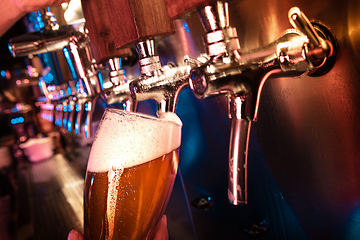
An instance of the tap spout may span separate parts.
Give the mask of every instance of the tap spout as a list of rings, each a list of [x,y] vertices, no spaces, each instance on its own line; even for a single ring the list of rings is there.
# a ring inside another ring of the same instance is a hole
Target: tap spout
[[[249,138],[251,126],[251,121],[242,115],[243,108],[245,107],[245,99],[241,97],[235,97],[231,99],[233,110],[233,118],[231,128],[230,142],[229,153],[229,172],[228,197],[231,204],[236,205],[247,204],[247,168],[248,150]]]

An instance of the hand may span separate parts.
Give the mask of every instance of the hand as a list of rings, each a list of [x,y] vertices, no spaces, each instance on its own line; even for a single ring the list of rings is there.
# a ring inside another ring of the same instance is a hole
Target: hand
[[[57,6],[61,5],[61,3],[70,1],[68,0],[11,0],[15,6],[16,5],[19,8],[21,12],[26,13],[37,11],[43,8],[50,6]]]
[[[165,215],[164,215],[156,227],[155,231],[155,235],[153,240],[168,240],[169,238],[167,227],[167,219]],[[84,240],[84,237],[82,233],[78,230],[71,230],[68,236],[68,240]]]

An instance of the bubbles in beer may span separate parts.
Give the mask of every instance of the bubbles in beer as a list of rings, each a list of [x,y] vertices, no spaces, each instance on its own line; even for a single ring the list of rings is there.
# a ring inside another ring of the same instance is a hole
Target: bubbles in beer
[[[87,221],[94,222],[91,231],[106,233],[106,239],[116,238],[120,235],[133,235],[140,234],[125,225],[122,221],[136,222],[136,225],[127,225],[138,229],[150,228],[150,225],[138,222],[141,216],[149,216],[149,220],[157,214],[161,214],[161,210],[166,201],[168,192],[172,187],[177,168],[178,152],[181,140],[181,128],[182,124],[179,118],[173,113],[162,115],[161,119],[145,117],[116,110],[107,110],[101,122],[90,153],[87,170],[89,175],[98,177],[105,188],[105,194],[93,194],[94,200],[89,204],[96,205],[96,209],[104,215],[106,227],[102,229],[101,221],[87,216]],[[134,191],[134,184],[137,184],[138,191]],[[140,209],[146,209],[143,213]],[[87,190],[90,194],[92,189]],[[156,203],[162,201],[161,205]]]
[[[109,239],[112,239],[115,223],[115,215],[117,198],[120,180],[120,178],[124,171],[124,168],[123,161],[118,161],[114,159],[111,163],[109,167],[108,176],[108,186],[107,205],[107,209],[106,213],[108,226],[107,230],[109,231],[108,233]]]

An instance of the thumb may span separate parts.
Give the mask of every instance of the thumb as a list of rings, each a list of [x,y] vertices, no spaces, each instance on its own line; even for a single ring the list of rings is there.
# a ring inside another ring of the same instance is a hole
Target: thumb
[[[68,235],[68,239],[66,240],[84,240],[84,236],[83,235],[79,230],[75,229],[74,229],[70,231]]]

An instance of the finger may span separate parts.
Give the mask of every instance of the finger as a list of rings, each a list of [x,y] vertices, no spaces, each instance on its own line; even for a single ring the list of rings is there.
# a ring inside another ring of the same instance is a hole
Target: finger
[[[68,239],[66,240],[84,240],[83,234],[78,230],[76,229],[74,229],[70,231],[68,235]]]
[[[157,225],[155,231],[155,235],[153,240],[168,240],[169,238],[167,226],[167,218],[164,214],[161,220]]]

